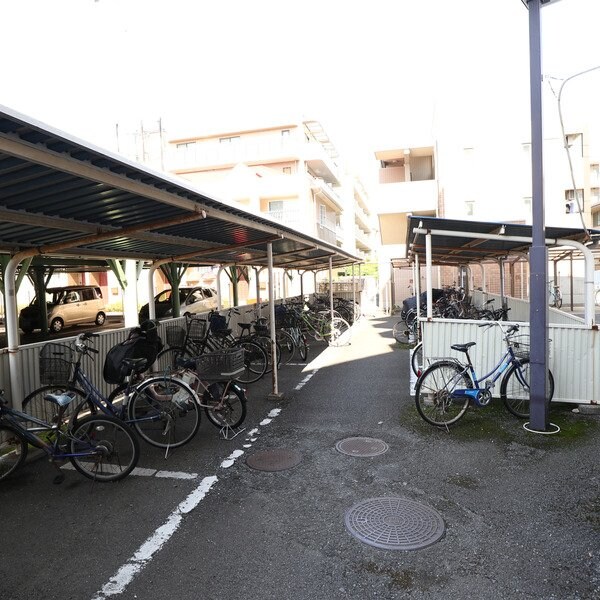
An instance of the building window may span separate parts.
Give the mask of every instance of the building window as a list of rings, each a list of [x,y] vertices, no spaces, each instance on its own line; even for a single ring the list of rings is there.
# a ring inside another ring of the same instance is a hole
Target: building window
[[[467,217],[468,216],[473,216],[474,214],[474,206],[475,202],[471,200],[465,202],[465,208]]]
[[[596,212],[592,214],[592,226],[595,227],[599,227],[600,225],[600,212]]]
[[[600,164],[590,164],[590,175],[591,187],[596,187],[600,186]]]
[[[600,188],[596,187],[590,189],[591,195],[591,201],[592,205],[595,205],[600,203]]]
[[[289,137],[291,133],[289,129],[286,129],[281,131],[281,136],[284,137]]]
[[[237,142],[240,140],[240,136],[230,136],[232,137],[227,137],[219,138],[219,142],[222,143],[232,143]]]
[[[289,166],[285,167],[282,168],[284,174],[291,174],[291,167]]]
[[[579,209],[577,199],[579,199],[579,204],[582,212],[584,209],[584,193],[583,189],[579,189],[575,190],[569,189],[571,190],[565,190],[565,212],[568,214],[578,213]]]
[[[527,197],[523,197],[523,201],[524,207],[526,212],[531,213],[532,207],[532,197],[526,196]]]
[[[326,206],[321,204],[320,206],[319,204],[319,221],[320,225],[325,225],[327,220],[326,216],[327,214],[326,210]]]
[[[184,143],[180,143],[176,144],[176,149],[179,151],[185,151],[194,147],[195,146],[195,142],[186,142]]]
[[[583,156],[583,134],[579,133],[573,134],[566,134],[566,142],[567,146],[571,152],[575,155]]]

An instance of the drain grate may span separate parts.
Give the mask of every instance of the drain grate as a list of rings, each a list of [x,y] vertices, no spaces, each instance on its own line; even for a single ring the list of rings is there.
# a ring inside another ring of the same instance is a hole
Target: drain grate
[[[444,535],[445,529],[444,521],[438,512],[428,507],[407,499],[389,497],[364,500],[345,512],[345,524],[350,533],[364,543],[383,549],[394,550],[417,550],[428,546],[436,542]]]
[[[379,455],[385,453],[389,448],[388,444],[381,440],[367,437],[353,437],[344,439],[336,443],[336,449],[341,453],[348,455],[360,457],[370,457]]]
[[[301,456],[299,452],[287,449],[269,449],[271,450],[259,451],[249,456],[246,460],[246,464],[253,469],[265,471],[279,471],[289,469],[297,465],[301,462]]]

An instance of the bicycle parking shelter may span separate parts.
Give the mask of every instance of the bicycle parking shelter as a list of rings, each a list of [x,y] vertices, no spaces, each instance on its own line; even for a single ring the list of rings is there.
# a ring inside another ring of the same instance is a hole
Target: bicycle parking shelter
[[[273,298],[272,269],[298,270],[302,277],[307,272],[329,270],[330,281],[333,268],[361,264],[361,259],[339,248],[210,197],[180,178],[157,172],[59,131],[6,107],[0,106],[0,252],[4,289],[9,360],[0,361],[2,385],[7,386],[9,381],[12,402],[22,397],[19,335],[17,324],[16,289],[29,268],[37,268],[38,285],[43,289],[45,269],[61,264],[92,261],[96,269],[104,262],[115,271],[122,282],[136,278],[144,265],[149,266],[152,274],[158,267],[164,269],[174,289],[178,287],[183,265],[205,266],[252,267],[269,270],[269,298]],[[137,272],[125,272],[121,260],[135,261]],[[154,308],[151,301],[150,317]]]
[[[525,332],[529,330],[530,307],[528,302],[505,295],[502,264],[506,260],[527,260],[531,239],[531,226],[522,224],[455,220],[411,215],[408,223],[406,241],[406,258],[392,261],[397,267],[412,265],[415,269],[416,294],[419,299],[420,270],[425,264],[427,297],[432,299],[432,266],[464,267],[476,264],[482,267],[483,290],[473,290],[473,295],[482,300],[490,296],[485,288],[485,272],[482,265],[494,263],[499,265],[501,276],[501,300],[510,308],[509,321],[518,321]],[[537,309],[547,310],[549,315],[547,336],[552,340],[552,352],[549,359],[555,378],[555,400],[580,404],[600,404],[600,374],[599,331],[595,319],[594,290],[594,265],[600,254],[593,240],[600,239],[600,230],[585,230],[573,228],[545,227],[545,237],[550,260],[576,259],[584,261],[584,318],[548,307],[547,302]],[[489,343],[477,326],[478,322],[436,319],[432,314],[432,301],[427,301],[427,314],[421,317],[424,341],[428,346],[426,354],[430,357],[448,356],[451,343],[475,340],[479,343]],[[577,364],[585,375],[573,386],[572,364]],[[559,359],[568,356],[569,360]]]

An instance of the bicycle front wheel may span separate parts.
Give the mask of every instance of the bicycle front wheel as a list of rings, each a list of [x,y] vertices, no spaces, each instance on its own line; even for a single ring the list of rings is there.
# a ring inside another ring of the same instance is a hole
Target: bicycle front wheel
[[[237,386],[227,381],[216,382],[209,385],[202,398],[202,404],[205,405],[205,412],[208,419],[213,425],[219,428],[227,427],[232,428],[239,427],[245,419],[246,415],[246,398],[243,390]]]
[[[281,361],[284,365],[291,363],[295,355],[296,348],[296,344],[292,336],[287,331],[283,330],[278,330],[276,334],[277,338],[277,342],[280,349],[280,353]]]
[[[129,422],[140,436],[151,445],[161,448],[170,448],[182,446],[190,441],[196,433],[200,424],[200,413],[194,392],[186,383],[180,380],[168,377],[153,377],[144,381],[133,391],[128,404],[128,410]]]
[[[506,373],[502,380],[500,390],[500,394],[504,404],[509,412],[520,418],[528,418],[530,409],[530,358],[524,358],[513,363]],[[552,400],[554,392],[554,379],[550,369],[548,372],[549,380],[548,387],[549,401]]]
[[[76,470],[86,477],[99,482],[109,482],[121,480],[129,474],[136,467],[139,457],[139,443],[127,425],[118,419],[107,416],[97,416],[91,415],[80,420],[71,433],[70,453],[77,455],[69,458]]]
[[[50,394],[55,395],[67,394],[71,395],[75,398],[66,408],[63,414],[63,424],[68,422],[73,417],[74,423],[80,418],[97,412],[97,408],[91,401],[86,398],[86,394],[81,390],[70,384],[63,384],[59,385],[46,385],[39,388],[29,394],[22,402],[23,411],[48,423],[53,424],[57,424],[59,407],[56,403],[45,400],[45,397]],[[28,427],[36,427],[35,423],[28,423]]]
[[[423,369],[423,343],[419,342],[412,351],[411,360],[411,367],[414,374],[419,377]]]
[[[20,433],[10,427],[4,425],[0,425],[0,480],[7,478],[23,464],[27,455],[28,446],[26,442],[23,438]]]
[[[156,364],[159,373],[171,373],[177,370],[178,367],[177,362],[179,358],[186,358],[190,356],[183,347],[177,347],[173,346],[162,351],[157,355]]]
[[[350,324],[342,318],[336,317],[335,316],[327,326],[328,330],[327,340],[329,345],[337,347],[350,344],[351,336],[352,336]]]
[[[446,427],[455,423],[465,414],[469,404],[469,396],[453,397],[453,391],[460,389],[473,388],[471,379],[460,365],[452,361],[440,361],[432,365],[423,372],[416,385],[415,394],[416,408],[422,418],[430,424],[439,427]]]

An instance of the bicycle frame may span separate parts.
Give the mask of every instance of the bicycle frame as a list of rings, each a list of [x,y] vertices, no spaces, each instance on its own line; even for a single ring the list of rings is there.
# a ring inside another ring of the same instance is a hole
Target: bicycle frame
[[[456,361],[462,368],[461,375],[467,373],[473,383],[474,388],[460,388],[453,390],[452,397],[470,397],[478,407],[486,405],[481,400],[481,392],[492,388],[509,366],[517,360],[511,347],[509,346],[497,364],[486,374],[479,379],[467,353],[468,363],[466,364]],[[520,371],[517,371],[517,376],[519,380],[524,386],[528,387],[527,383],[523,379]],[[485,386],[482,388],[480,384],[485,381]]]

